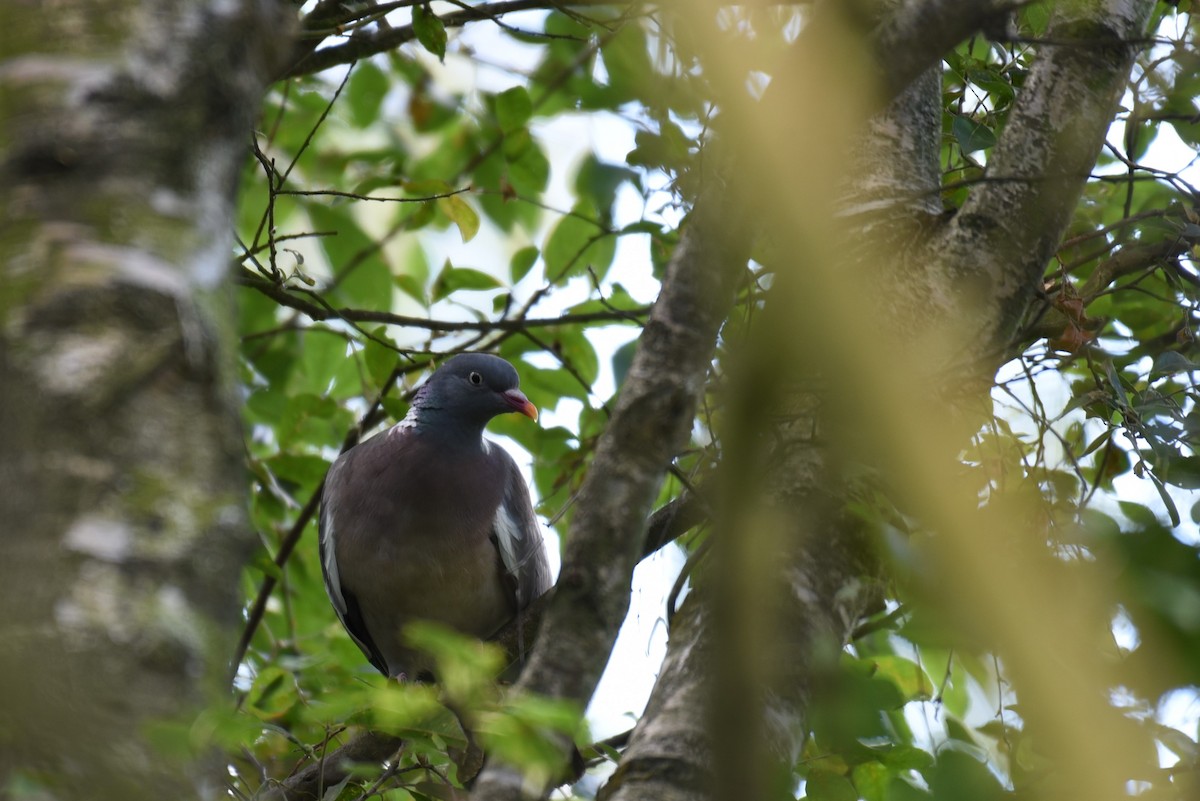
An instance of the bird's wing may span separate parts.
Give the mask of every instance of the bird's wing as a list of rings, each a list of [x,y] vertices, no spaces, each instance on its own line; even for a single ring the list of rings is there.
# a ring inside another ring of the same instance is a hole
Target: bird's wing
[[[327,474],[324,487],[318,524],[321,565],[325,588],[339,619],[353,640],[374,667],[385,675],[389,674],[386,662],[379,649],[370,636],[355,596],[342,586],[336,554],[336,534],[338,518],[338,501],[345,479],[343,471],[348,460],[355,451],[351,450],[334,462]]]
[[[515,608],[521,610],[551,587],[551,576],[540,527],[533,509],[527,485],[512,457],[502,447],[490,442],[489,451],[506,475],[505,488],[492,528],[492,538],[498,549],[506,573],[515,584]]]

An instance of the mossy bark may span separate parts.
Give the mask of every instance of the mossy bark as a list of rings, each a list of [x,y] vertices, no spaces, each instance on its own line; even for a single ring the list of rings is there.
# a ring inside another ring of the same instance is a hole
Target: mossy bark
[[[221,778],[193,754],[187,731],[196,706],[229,670],[223,659],[238,615],[238,574],[252,540],[246,521],[240,426],[232,383],[232,298],[225,283],[235,189],[252,121],[287,27],[283,8],[265,0],[20,3],[6,10],[0,75],[0,275],[0,624],[0,739],[0,786],[50,797],[107,799],[215,796]]]

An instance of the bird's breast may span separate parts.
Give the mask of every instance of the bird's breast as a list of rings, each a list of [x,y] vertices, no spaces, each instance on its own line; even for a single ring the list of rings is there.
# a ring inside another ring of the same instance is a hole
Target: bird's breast
[[[408,622],[419,619],[435,621],[474,636],[491,636],[514,612],[499,553],[490,539],[495,516],[503,496],[504,484],[490,468],[486,455],[443,455],[417,444],[399,458],[377,459],[369,451],[360,462],[352,465],[360,480],[347,481],[348,490],[340,494],[333,510],[336,554],[342,587],[356,598],[367,629],[393,673],[425,668],[404,643],[402,629]]]

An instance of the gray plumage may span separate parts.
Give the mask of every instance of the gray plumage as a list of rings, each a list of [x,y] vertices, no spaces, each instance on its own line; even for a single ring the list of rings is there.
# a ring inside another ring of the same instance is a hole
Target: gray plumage
[[[371,663],[387,676],[415,678],[431,669],[425,657],[404,645],[402,627],[411,620],[422,619],[443,623],[467,634],[486,638],[550,587],[551,579],[543,541],[524,480],[507,451],[482,437],[487,421],[501,413],[518,412],[536,419],[536,410],[519,390],[517,373],[507,361],[487,354],[461,354],[446,361],[417,392],[405,420],[339,456],[327,474],[319,523],[321,558],[326,589],[341,622]]]

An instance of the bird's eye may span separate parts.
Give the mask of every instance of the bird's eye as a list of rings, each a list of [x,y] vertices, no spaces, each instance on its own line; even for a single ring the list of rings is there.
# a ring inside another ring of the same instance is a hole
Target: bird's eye
[[[474,385],[480,385],[484,382],[481,374],[477,372],[471,372],[468,377],[470,382]]]

